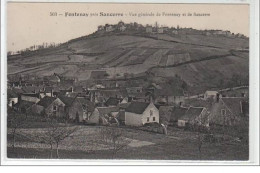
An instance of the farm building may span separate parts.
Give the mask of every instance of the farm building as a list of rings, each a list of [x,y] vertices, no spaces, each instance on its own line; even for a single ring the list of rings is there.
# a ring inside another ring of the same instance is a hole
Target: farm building
[[[160,106],[159,110],[160,122],[160,123],[168,125],[172,125],[177,122],[180,117],[184,116],[186,112],[189,109],[185,107],[163,106]]]
[[[214,103],[212,107],[211,112],[210,122],[211,124],[220,125],[230,125],[230,126],[239,124],[242,119],[243,121],[243,118],[248,116],[249,112],[249,110],[248,99],[241,97],[242,98],[235,97],[227,98],[229,97],[224,97],[219,99],[219,101]]]
[[[202,107],[189,107],[187,111],[185,112],[184,116],[180,117],[178,120],[178,126],[180,127],[184,127],[188,125],[197,125],[207,127],[209,127],[209,115],[206,108]]]
[[[65,105],[59,98],[51,97],[50,97],[47,96],[42,99],[36,104],[32,107],[32,111],[37,114],[45,114],[49,117],[50,116],[60,117],[64,117],[65,115]]]
[[[155,122],[159,123],[159,111],[155,105],[151,102],[152,103],[138,102],[131,102],[131,104],[126,108],[125,113],[125,123],[126,125],[135,126],[141,126],[148,123],[155,123]]]

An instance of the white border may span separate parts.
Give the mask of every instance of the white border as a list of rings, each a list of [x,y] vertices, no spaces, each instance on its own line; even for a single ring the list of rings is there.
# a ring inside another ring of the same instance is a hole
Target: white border
[[[249,132],[250,130],[249,146],[250,148],[249,153],[249,161],[210,161],[166,160],[93,160],[79,159],[71,160],[67,159],[61,160],[57,160],[39,159],[35,160],[31,159],[6,159],[6,120],[7,122],[6,113],[6,109],[7,101],[6,103],[7,76],[6,41],[6,8],[7,0],[1,1],[1,106],[1,164],[4,165],[258,165],[259,163],[259,91],[259,21],[259,0],[210,0],[195,0],[197,1],[187,0],[185,2],[178,0],[144,0],[140,1],[136,0],[69,0],[66,1],[62,0],[10,0],[7,2],[102,2],[109,3],[107,2],[118,3],[210,3],[243,4],[250,4],[250,60],[249,64],[250,68],[250,123]]]

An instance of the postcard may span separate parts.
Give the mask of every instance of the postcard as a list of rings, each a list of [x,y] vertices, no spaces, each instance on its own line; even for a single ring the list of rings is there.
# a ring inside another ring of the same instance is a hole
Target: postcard
[[[252,33],[250,3],[170,3],[98,2],[11,2],[6,2],[5,57],[2,61],[3,72],[2,93],[7,93],[1,98],[2,132],[2,156],[4,163],[19,164],[64,164],[68,162],[75,164],[107,163],[112,164],[174,164],[190,163],[231,164],[247,164],[254,163],[256,157],[252,143],[257,132],[250,133],[253,127],[257,127],[257,112],[253,114],[257,107],[256,96],[251,94],[258,89],[251,80],[254,63],[254,46],[250,44]]]

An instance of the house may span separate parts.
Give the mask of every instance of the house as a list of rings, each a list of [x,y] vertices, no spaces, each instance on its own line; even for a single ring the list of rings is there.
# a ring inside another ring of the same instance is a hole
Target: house
[[[13,109],[22,113],[27,113],[31,112],[31,110],[32,106],[36,103],[32,102],[23,100],[20,100],[19,102],[13,105]]]
[[[142,102],[131,102],[129,106],[126,108],[125,113],[125,124],[131,126],[141,126],[148,123],[159,123],[159,111],[156,107],[152,102],[148,103]]]
[[[60,92],[60,89],[58,87],[54,87],[48,86],[46,87],[45,87],[43,92],[41,93],[44,95],[50,97],[57,97]]]
[[[110,124],[109,120],[117,118],[118,113],[119,111],[119,107],[96,107],[92,114],[90,116],[88,120],[87,119],[87,123],[94,124],[101,124],[106,125]]]
[[[173,30],[172,33],[173,34],[177,35],[178,33],[178,31],[177,30]]]
[[[152,33],[153,31],[153,30],[152,26],[146,26],[146,33]]]
[[[18,94],[12,90],[10,89],[7,90],[8,105],[9,107],[13,107],[17,102],[18,104]]]
[[[119,30],[122,32],[126,30],[126,26],[123,25],[119,27]]]
[[[219,101],[214,103],[211,110],[210,123],[213,125],[226,125],[230,126],[237,125],[246,117],[247,117],[249,112],[249,108],[248,99],[243,97],[223,97],[219,99]]]
[[[205,92],[204,95],[204,99],[210,99],[208,98],[218,99],[219,95],[218,91],[211,91],[209,90]]]
[[[105,102],[105,106],[109,106],[107,107],[112,106],[116,106],[123,100],[120,98],[111,97]]]
[[[45,82],[56,84],[57,84],[61,82],[61,78],[58,74],[54,73],[53,75],[44,77]]]
[[[41,114],[40,115],[44,114],[48,117],[52,116],[57,117],[64,117],[65,119],[65,105],[59,98],[51,97],[50,97],[47,96],[42,99],[36,104],[32,107],[32,111],[37,114]]]
[[[58,97],[65,105],[65,114],[67,115],[65,115],[67,119],[77,122],[83,122],[84,118],[83,117],[83,107],[81,103],[77,97],[58,96]]]
[[[36,93],[24,93],[22,94],[21,95],[21,100],[27,101],[35,103],[39,102],[41,98],[41,95],[38,93],[34,94]]]
[[[109,26],[105,26],[105,31],[108,32],[114,31],[116,29],[111,25],[107,25]]]
[[[98,31],[104,30],[104,26],[103,25],[99,25],[98,27]]]
[[[22,89],[24,92],[25,93],[39,93],[44,90],[43,89],[42,87],[32,86],[24,86],[26,87],[22,87]]]
[[[186,112],[189,109],[185,107],[168,106],[160,106],[159,111],[160,122],[161,124],[172,125],[176,123],[180,117],[184,116]]]
[[[209,115],[206,108],[202,107],[189,107],[187,111],[185,112],[184,116],[180,117],[178,120],[178,126],[180,127],[184,127],[188,125],[196,125],[200,126],[209,127]]]
[[[157,31],[157,33],[163,33],[164,31],[164,29],[162,28],[158,28]]]
[[[164,85],[163,84],[162,89],[157,89],[154,91],[155,103],[164,104],[170,104],[179,105],[181,106],[185,101],[185,97],[182,89],[180,88],[169,86],[171,85]]]

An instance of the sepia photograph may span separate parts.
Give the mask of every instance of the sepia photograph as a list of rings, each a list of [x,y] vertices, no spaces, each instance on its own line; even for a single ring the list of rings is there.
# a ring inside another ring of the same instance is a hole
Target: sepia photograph
[[[6,91],[6,102],[1,104],[1,108],[5,107],[4,123],[6,129],[2,135],[6,137],[4,157],[8,160],[38,159],[51,160],[77,159],[84,160],[106,160],[187,161],[233,161],[248,162],[250,158],[249,121],[252,116],[259,116],[250,112],[250,64],[250,5],[246,3],[237,4],[213,3],[209,4],[145,3],[101,3],[79,2],[75,3],[35,2],[6,2]]]

